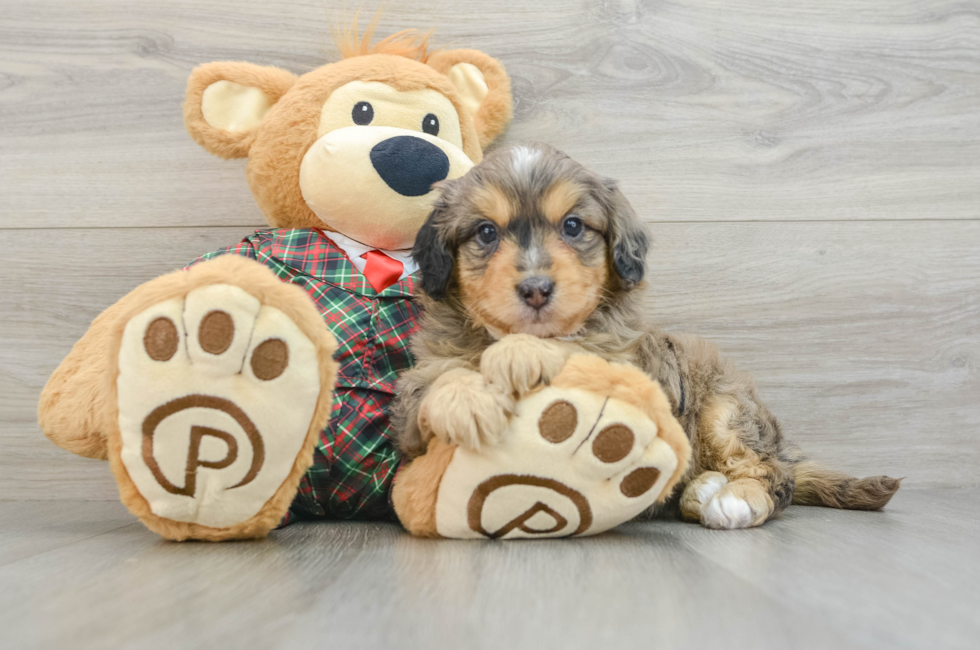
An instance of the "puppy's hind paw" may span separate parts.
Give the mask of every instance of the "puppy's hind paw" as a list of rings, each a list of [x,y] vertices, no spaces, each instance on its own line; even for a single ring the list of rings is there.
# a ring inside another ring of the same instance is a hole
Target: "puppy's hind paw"
[[[513,401],[500,391],[487,386],[481,374],[465,369],[454,369],[445,373],[434,382],[420,405],[418,417],[419,426],[424,432],[428,432],[447,443],[476,451],[483,446],[492,446],[498,443],[502,434],[508,425],[508,418],[513,409]]]
[[[708,471],[697,476],[685,486],[680,502],[682,516],[687,520],[697,522],[701,520],[703,507],[729,480],[720,472]]]
[[[716,529],[738,529],[758,526],[765,522],[773,512],[773,502],[759,482],[753,479],[740,479],[726,484],[712,494],[703,504],[700,511],[700,522],[706,527]]]

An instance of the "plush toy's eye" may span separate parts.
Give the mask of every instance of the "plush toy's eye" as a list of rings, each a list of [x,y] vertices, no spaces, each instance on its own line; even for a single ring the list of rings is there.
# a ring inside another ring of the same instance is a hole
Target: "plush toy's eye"
[[[498,236],[496,227],[490,223],[484,223],[479,226],[477,233],[477,238],[482,244],[487,245],[492,243],[497,240],[497,236]]]
[[[562,231],[564,235],[570,238],[576,238],[582,233],[584,226],[582,221],[579,217],[573,216],[567,216],[562,224]]]
[[[423,118],[422,125],[422,129],[424,132],[433,136],[437,136],[439,132],[439,121],[436,115],[429,113]]]
[[[352,111],[352,118],[356,125],[366,125],[372,123],[374,116],[374,110],[372,106],[369,102],[361,101],[355,105]]]

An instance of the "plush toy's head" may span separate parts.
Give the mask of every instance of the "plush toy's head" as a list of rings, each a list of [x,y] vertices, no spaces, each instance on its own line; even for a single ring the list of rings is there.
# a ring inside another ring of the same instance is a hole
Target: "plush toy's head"
[[[225,158],[248,157],[247,178],[257,202],[272,226],[289,228],[319,227],[340,233],[369,246],[387,249],[410,248],[434,201],[433,182],[460,177],[482,159],[483,149],[506,127],[512,116],[511,84],[501,63],[476,50],[446,50],[427,52],[426,39],[409,32],[398,33],[370,47],[371,28],[361,40],[353,27],[338,42],[344,60],[320,67],[299,77],[283,70],[240,62],[216,62],[197,67],[189,78],[184,109],[185,124],[192,137],[208,151]]]

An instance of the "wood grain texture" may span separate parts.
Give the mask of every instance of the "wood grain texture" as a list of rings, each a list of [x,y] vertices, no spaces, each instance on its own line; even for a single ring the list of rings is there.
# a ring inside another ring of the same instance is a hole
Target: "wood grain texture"
[[[671,331],[690,331],[714,341],[759,383],[762,397],[780,418],[786,432],[814,457],[854,473],[908,476],[907,486],[980,486],[980,449],[976,436],[980,423],[980,227],[979,222],[832,222],[828,223],[652,224],[655,244],[650,257],[648,315]],[[32,231],[7,231],[8,255],[0,259],[0,302],[10,306],[0,323],[0,401],[0,493],[10,498],[117,498],[105,464],[75,457],[44,440],[35,424],[35,403],[43,383],[98,312],[136,285],[208,251],[236,242],[249,230],[240,228],[55,230],[40,237]],[[114,250],[145,251],[138,266],[129,255],[116,260]]]
[[[79,516],[112,530],[0,565],[0,645],[7,647],[140,648],[305,647],[325,642],[332,646],[364,648],[566,648],[570,650],[604,648],[973,648],[980,628],[976,615],[978,569],[975,539],[980,532],[978,490],[913,490],[900,492],[883,513],[862,513],[793,507],[763,528],[744,531],[711,531],[692,524],[659,521],[632,524],[593,539],[526,542],[433,541],[410,537],[393,524],[349,523],[295,524],[259,542],[215,544],[165,542],[136,524],[116,526],[125,513],[119,504],[77,503]],[[49,536],[72,528],[58,503],[28,503],[35,521],[21,521],[24,504],[0,503],[1,531],[44,546]]]
[[[879,219],[976,219],[980,198],[980,4],[959,0],[902,0],[856,4],[850,0],[659,2],[624,0],[477,1],[413,0],[389,7],[379,32],[436,26],[438,44],[481,48],[504,61],[515,82],[516,116],[509,140],[546,140],[605,174],[621,179],[628,194],[650,218],[667,221]],[[288,4],[229,0],[150,2],[131,0],[1,0],[0,17],[0,228],[264,224],[244,184],[243,161],[223,162],[208,156],[183,132],[180,107],[187,75],[196,64],[221,59],[247,60],[303,72],[334,58],[328,26],[342,18],[344,3],[300,0]]]
[[[83,508],[75,501],[46,502],[39,512],[38,503],[31,501],[7,501],[0,503],[0,566],[38,555],[127,526],[133,526],[133,518],[120,503],[111,501],[86,503]]]

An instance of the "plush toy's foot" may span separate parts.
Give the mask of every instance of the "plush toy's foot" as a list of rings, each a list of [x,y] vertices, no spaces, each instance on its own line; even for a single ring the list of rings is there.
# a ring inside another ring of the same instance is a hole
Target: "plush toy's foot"
[[[691,449],[659,386],[633,367],[607,363],[595,356],[573,356],[550,386],[523,398],[499,444],[476,451],[455,447],[435,439],[426,454],[404,469],[396,481],[394,498],[396,510],[404,525],[414,534],[458,538],[510,539],[598,534],[628,520],[667,496],[686,469]]]
[[[328,416],[334,374],[332,342],[310,301],[253,262],[220,258],[212,269],[186,271],[194,281],[171,297],[145,306],[125,322],[118,354],[117,399],[119,428],[108,436],[110,458],[120,486],[122,500],[149,528],[170,539],[221,539],[261,537],[278,524],[294,496],[301,475],[310,464],[315,437]],[[199,281],[225,266],[239,271],[237,284]]]

